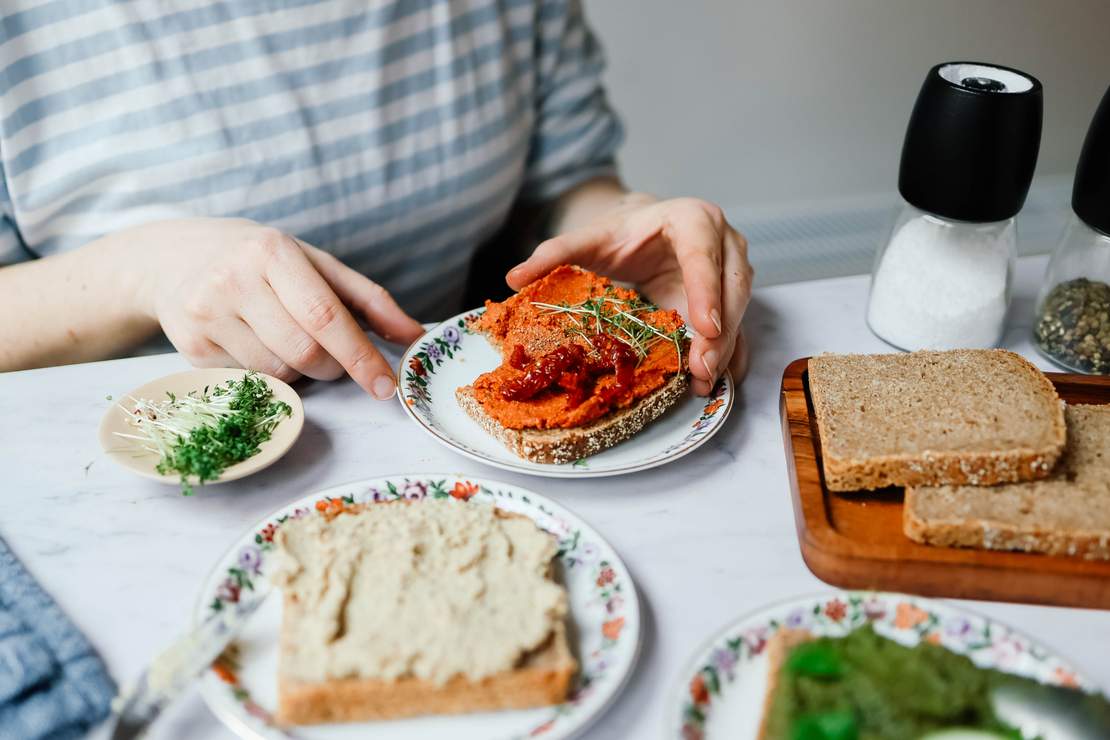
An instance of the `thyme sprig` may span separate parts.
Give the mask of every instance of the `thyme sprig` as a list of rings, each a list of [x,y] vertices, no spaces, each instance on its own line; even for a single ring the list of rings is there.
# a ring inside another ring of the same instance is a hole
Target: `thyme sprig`
[[[239,381],[229,379],[226,383],[180,396],[167,392],[167,401],[136,399],[133,411],[120,404],[135,434],[116,432],[121,438],[130,440],[143,450],[160,456],[156,469],[160,474],[179,473],[182,493],[192,494],[189,477],[194,476],[200,484],[217,479],[226,468],[258,453],[261,444],[270,438],[273,430],[282,419],[291,416],[292,408],[284,402],[272,400],[272,390],[258,374],[250,371]]]
[[[588,340],[591,334],[608,334],[630,346],[642,361],[653,345],[665,340],[674,346],[678,359],[678,372],[682,373],[682,341],[685,333],[682,328],[668,333],[654,326],[637,315],[658,310],[655,305],[636,299],[623,299],[607,294],[573,304],[566,303],[554,304],[535,301],[531,304],[547,313],[567,315],[575,324],[566,331],[571,334],[582,336]]]

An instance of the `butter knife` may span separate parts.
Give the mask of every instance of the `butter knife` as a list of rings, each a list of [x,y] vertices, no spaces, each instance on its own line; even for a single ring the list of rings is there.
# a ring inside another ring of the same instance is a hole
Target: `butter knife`
[[[157,656],[139,678],[134,687],[120,695],[113,704],[116,720],[111,740],[131,740],[142,736],[163,710],[183,692],[185,688],[212,664],[238,634],[269,593],[268,590],[215,613],[190,633],[186,634]]]

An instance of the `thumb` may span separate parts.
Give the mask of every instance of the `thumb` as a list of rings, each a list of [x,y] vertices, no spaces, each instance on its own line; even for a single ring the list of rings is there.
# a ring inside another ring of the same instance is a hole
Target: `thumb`
[[[613,240],[611,232],[607,225],[599,224],[584,227],[549,239],[539,244],[529,258],[509,271],[506,277],[507,284],[514,290],[519,290],[528,284],[542,277],[556,267],[565,264],[573,264],[588,268],[593,266],[601,249]]]

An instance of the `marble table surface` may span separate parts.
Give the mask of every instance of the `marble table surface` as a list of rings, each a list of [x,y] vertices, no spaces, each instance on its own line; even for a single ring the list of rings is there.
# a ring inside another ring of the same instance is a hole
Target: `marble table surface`
[[[0,375],[0,464],[5,480],[0,498],[0,535],[90,638],[119,682],[132,681],[154,655],[186,628],[203,578],[236,536],[273,509],[310,491],[364,477],[417,472],[459,472],[523,484],[556,499],[594,525],[624,557],[641,592],[644,610],[644,643],[639,665],[622,696],[587,734],[588,738],[658,738],[681,671],[697,646],[726,622],[770,602],[829,589],[805,568],[796,540],[778,411],[779,376],[790,359],[825,351],[887,351],[865,326],[866,275],[758,289],[745,323],[755,357],[726,428],[696,452],[671,465],[614,479],[574,481],[539,479],[488,468],[439,446],[405,416],[397,401],[376,402],[349,381],[298,384],[308,418],[302,437],[283,460],[259,475],[182,498],[176,488],[141,479],[114,465],[98,448],[96,429],[110,394],[118,395],[151,379],[186,367],[183,358],[169,354]],[[1110,617],[1105,612],[968,601],[964,605],[1027,632],[1065,656],[1102,687],[1110,687]],[[1045,366],[1028,342],[1032,302],[1044,268],[1044,258],[1020,259],[1005,344]],[[166,713],[152,732],[158,738],[230,738],[193,690]]]

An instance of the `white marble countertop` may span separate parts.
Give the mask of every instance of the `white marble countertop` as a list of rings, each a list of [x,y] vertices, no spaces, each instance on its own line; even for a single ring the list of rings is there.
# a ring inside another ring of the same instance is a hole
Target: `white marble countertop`
[[[397,402],[375,402],[350,382],[299,384],[308,419],[302,437],[283,461],[257,476],[182,497],[175,488],[137,478],[106,459],[98,447],[96,429],[110,393],[117,396],[146,381],[186,366],[180,356],[163,355],[0,375],[0,465],[6,481],[0,499],[0,534],[100,651],[117,681],[133,680],[155,653],[186,628],[203,578],[236,536],[279,505],[316,489],[364,477],[413,472],[454,471],[512,481],[554,497],[595,526],[622,555],[639,587],[646,617],[641,662],[623,694],[586,737],[658,738],[680,672],[697,646],[722,625],[769,602],[829,589],[803,565],[796,540],[778,411],[780,373],[791,359],[824,351],[887,351],[863,324],[867,276],[856,276],[758,289],[746,323],[755,361],[727,425],[710,443],[673,465],[604,481],[565,481],[531,478],[485,467],[441,448],[405,417]],[[969,601],[965,605],[1025,631],[1062,654],[1099,685],[1110,688],[1110,616],[1103,612]],[[1032,300],[1043,271],[1044,258],[1020,259],[1006,344],[1045,367],[1028,342]],[[152,735],[161,738],[230,738],[193,690],[161,719]]]

